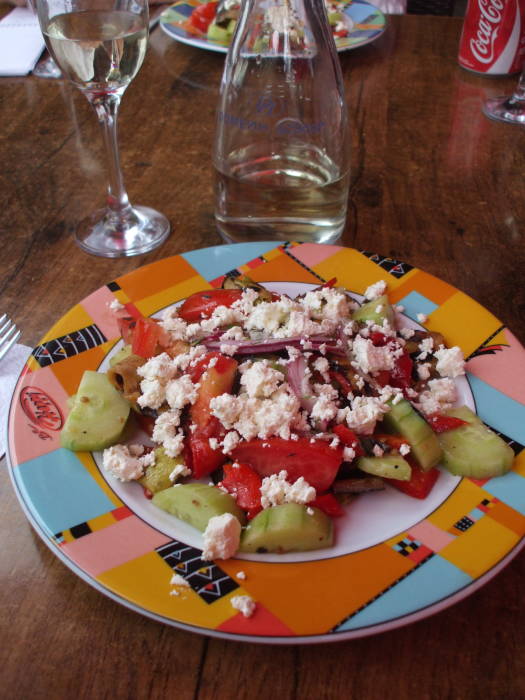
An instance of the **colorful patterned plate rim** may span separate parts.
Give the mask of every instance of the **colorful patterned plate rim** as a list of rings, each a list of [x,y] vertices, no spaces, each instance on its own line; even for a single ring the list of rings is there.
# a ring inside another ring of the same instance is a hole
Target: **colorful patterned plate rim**
[[[348,37],[336,38],[336,47],[339,52],[361,47],[376,40],[386,30],[386,18],[380,9],[363,0],[354,0],[344,8],[344,12],[355,24]],[[194,36],[186,30],[184,26],[194,8],[201,4],[201,0],[180,0],[163,12],[160,19],[160,26],[168,35],[179,42],[203,49],[221,53],[227,53],[228,45],[209,40],[205,37]]]
[[[201,249],[158,261],[114,280],[76,305],[46,334],[29,359],[13,394],[8,425],[8,463],[15,491],[30,522],[51,550],[85,581],[114,600],[153,619],[207,635],[252,642],[304,644],[348,639],[382,632],[426,617],[469,595],[497,573],[524,547],[525,521],[525,349],[491,313],[456,288],[408,264],[373,254],[337,246],[259,242]],[[414,326],[419,312],[427,315],[426,328],[443,333],[448,345],[461,345],[467,360],[467,376],[461,388],[463,399],[512,446],[517,456],[513,470],[503,477],[481,481],[444,475],[433,499],[423,504],[389,489],[380,508],[372,502],[378,494],[360,496],[337,526],[338,545],[331,551],[277,557],[252,555],[209,563],[200,560],[200,534],[172,518],[168,523],[147,510],[138,484],[117,485],[97,467],[97,455],[70,452],[59,447],[59,436],[69,395],[74,394],[84,369],[101,369],[120,343],[117,324],[108,304],[115,299],[148,317],[202,289],[219,286],[227,274],[247,273],[258,281],[294,291],[334,277],[358,298],[377,279],[386,280],[391,301],[404,307],[405,320]],[[255,614],[247,619],[230,605],[232,596],[248,593],[257,603]],[[365,522],[357,504],[367,498],[367,533],[352,540],[348,533]],[[176,571],[190,584],[174,596],[170,581]],[[396,499],[401,498],[405,514],[400,519]]]

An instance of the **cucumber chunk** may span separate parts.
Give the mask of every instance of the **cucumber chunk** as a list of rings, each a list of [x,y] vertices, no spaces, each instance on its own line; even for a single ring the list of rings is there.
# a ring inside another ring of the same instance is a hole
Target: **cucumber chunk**
[[[132,354],[132,350],[131,345],[124,345],[109,361],[109,366],[114,368],[114,366],[128,357]]]
[[[408,462],[398,453],[394,451],[388,455],[380,456],[360,457],[357,461],[357,466],[361,471],[381,477],[407,481],[411,479],[411,468]]]
[[[365,322],[366,321],[372,321],[376,324],[381,326],[386,319],[389,325],[393,325],[394,317],[394,311],[386,295],[382,295],[376,299],[364,303],[357,309],[353,311],[352,316],[353,320]],[[377,308],[381,309],[378,313]]]
[[[442,458],[442,450],[437,436],[422,416],[418,414],[407,400],[403,399],[396,404],[389,402],[390,410],[384,417],[383,422],[388,432],[402,436],[409,442],[412,454],[423,470],[427,471],[436,465]]]
[[[83,375],[68,416],[60,435],[61,445],[68,449],[76,451],[91,451],[100,450],[118,442],[125,427],[130,410],[130,404],[111,384],[106,375],[93,371],[85,371]]]
[[[480,479],[484,479],[502,475],[511,469],[514,459],[514,451],[503,440],[480,420],[477,415],[468,408],[464,406],[446,411],[444,414],[465,420],[469,424],[440,434],[438,438],[444,453],[442,463],[452,474]]]
[[[242,534],[240,551],[250,553],[302,551],[308,551],[332,546],[333,540],[332,520],[320,510],[295,503],[288,503],[265,509],[252,519]]]
[[[152,501],[155,505],[184,521],[201,531],[205,530],[210,518],[225,513],[232,513],[243,525],[246,519],[245,514],[238,506],[234,498],[229,494],[214,486],[200,483],[190,483],[171,487],[155,493]]]
[[[155,463],[147,467],[143,476],[138,481],[153,494],[169,488],[174,484],[170,479],[170,475],[178,464],[183,464],[183,457],[169,457],[165,452],[164,447],[159,447],[154,450],[155,458]]]

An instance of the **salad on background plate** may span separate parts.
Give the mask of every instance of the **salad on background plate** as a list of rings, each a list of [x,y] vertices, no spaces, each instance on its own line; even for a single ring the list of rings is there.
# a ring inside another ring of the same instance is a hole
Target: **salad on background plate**
[[[180,0],[163,12],[160,22],[162,29],[173,38],[180,42],[213,51],[226,53],[234,32],[241,4],[235,0],[224,0],[208,2],[197,0]],[[355,48],[369,43],[379,37],[386,29],[386,19],[381,11],[363,0],[325,0],[328,16],[338,51]]]
[[[517,434],[512,438],[481,414],[503,437],[480,421],[480,390],[470,373],[472,341],[437,312],[447,303],[444,283],[433,286],[431,277],[398,262],[391,273],[369,257],[337,246],[245,244],[198,251],[149,266],[115,281],[77,306],[39,346],[19,384],[11,415],[10,454],[15,486],[32,521],[53,549],[86,580],[135,609],[162,620],[226,636],[240,634],[260,640],[347,638],[402,624],[451,602],[493,571],[521,545],[521,523],[514,499],[522,484]],[[294,589],[314,597],[313,576],[334,593],[334,603],[321,621],[298,620]],[[77,322],[88,311],[100,336],[99,342],[81,349]],[[485,332],[493,317],[450,286],[450,301],[465,303]],[[390,592],[408,583],[419,590],[402,611]],[[427,577],[443,579],[438,591],[424,586]],[[275,565],[284,566],[278,581],[268,576]],[[46,418],[39,421],[36,407],[46,405]],[[297,282],[264,281],[282,279],[284,272]],[[360,584],[348,591],[344,579]],[[490,555],[483,548],[490,537]]]

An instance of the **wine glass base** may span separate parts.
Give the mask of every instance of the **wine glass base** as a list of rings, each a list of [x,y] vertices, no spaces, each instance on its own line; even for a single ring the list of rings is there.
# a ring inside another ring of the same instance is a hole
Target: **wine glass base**
[[[40,61],[35,67],[32,72],[33,75],[40,78],[51,79],[61,79],[63,76],[61,71],[52,57],[49,57],[45,59]]]
[[[79,223],[75,236],[77,245],[85,251],[93,255],[112,258],[133,256],[142,254],[152,251],[162,244],[169,234],[171,229],[168,219],[162,214],[148,207],[138,206],[132,207],[122,216],[118,216],[110,209],[100,209]]]
[[[512,97],[489,98],[484,104],[483,112],[487,117],[493,120],[514,124],[525,124],[525,103]]]

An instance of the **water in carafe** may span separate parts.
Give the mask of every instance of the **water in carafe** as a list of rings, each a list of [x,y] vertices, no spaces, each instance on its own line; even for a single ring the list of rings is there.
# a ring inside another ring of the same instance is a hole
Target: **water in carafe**
[[[215,214],[218,229],[225,239],[232,241],[275,239],[332,243],[340,237],[345,225],[350,174],[348,125],[339,60],[327,18],[323,0],[247,0],[243,7],[224,70],[218,107],[214,157],[216,195]]]

